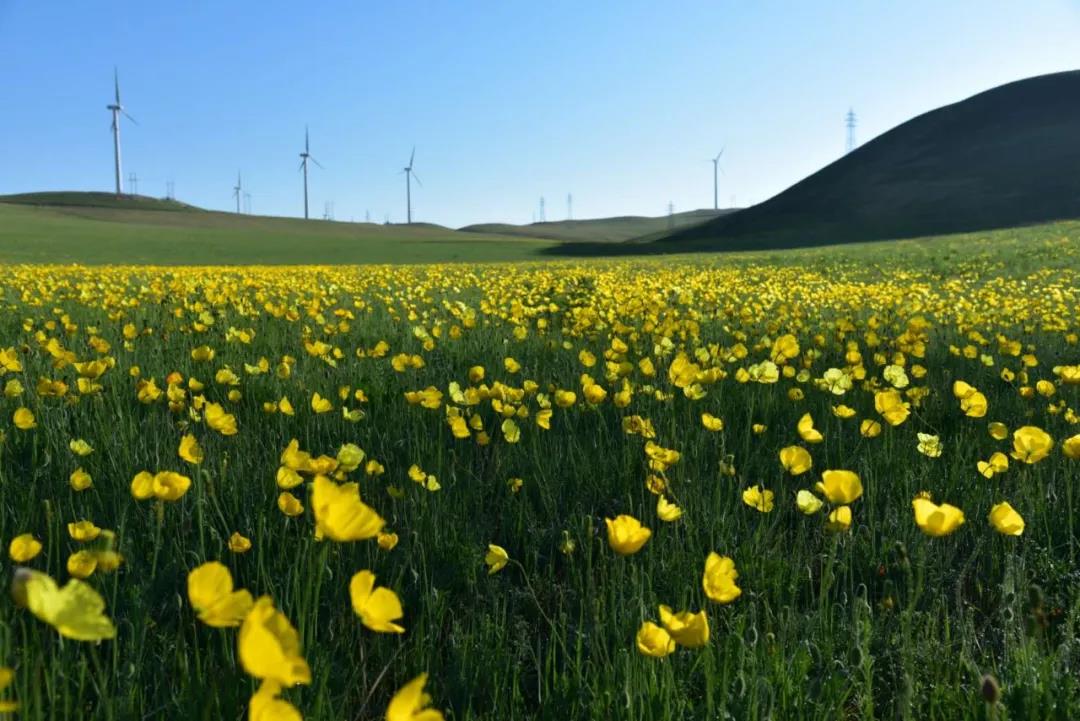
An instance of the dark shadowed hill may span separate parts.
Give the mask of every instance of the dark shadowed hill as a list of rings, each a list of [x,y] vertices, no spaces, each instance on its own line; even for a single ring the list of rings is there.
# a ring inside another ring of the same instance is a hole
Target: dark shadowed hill
[[[657,245],[716,250],[790,247],[931,235],[1015,226],[1045,221],[1080,217],[1080,70],[1031,78],[1004,85],[922,115],[892,129],[765,202],[697,226],[674,232],[657,241]]]
[[[477,233],[493,233],[505,236],[520,236],[569,242],[611,243],[625,241],[700,224],[733,211],[729,209],[712,210],[703,209],[656,217],[638,216],[626,216],[591,219],[554,221],[521,225],[493,223],[465,226],[461,231]]]

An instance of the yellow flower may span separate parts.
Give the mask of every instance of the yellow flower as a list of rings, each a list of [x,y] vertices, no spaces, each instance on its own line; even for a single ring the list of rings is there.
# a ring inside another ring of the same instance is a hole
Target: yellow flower
[[[730,557],[721,556],[715,552],[711,552],[706,560],[704,573],[702,581],[704,591],[709,599],[715,602],[723,604],[731,603],[741,595],[741,589],[735,584],[738,574],[734,562]]]
[[[238,650],[241,663],[246,673],[256,678],[274,681],[282,686],[311,683],[310,669],[302,654],[299,634],[284,615],[274,607],[273,601],[268,595],[259,598],[244,619],[238,635]]]
[[[287,491],[283,491],[278,495],[277,504],[280,511],[287,516],[294,517],[301,515],[304,511],[304,507],[300,500]]]
[[[855,409],[842,404],[837,406],[832,406],[832,411],[835,416],[842,419],[846,419],[854,417],[856,413]]]
[[[830,532],[843,532],[849,529],[852,522],[852,513],[850,507],[845,504],[836,508],[829,513],[825,526],[825,529]]]
[[[928,535],[938,537],[950,534],[964,522],[964,514],[960,509],[948,504],[934,504],[929,498],[921,497],[916,497],[912,503],[915,515],[915,520],[920,529]]]
[[[806,412],[799,420],[797,424],[797,430],[800,436],[805,442],[812,443],[821,443],[824,439],[822,434],[814,428],[813,420],[810,414]]]
[[[14,673],[12,669],[5,667],[0,667],[0,691],[7,689],[14,682]],[[7,699],[0,699],[0,712],[5,714],[12,713],[18,710],[19,706],[15,700]]]
[[[213,429],[226,436],[236,435],[237,431],[237,425],[235,416],[226,412],[220,404],[214,403],[209,403],[205,406],[204,413],[204,417],[207,424]]]
[[[505,439],[509,444],[517,443],[520,439],[520,430],[513,418],[507,418],[502,423],[501,428]]]
[[[72,489],[76,491],[84,491],[92,485],[92,479],[89,473],[88,473],[80,467],[71,473],[69,477],[69,483]]]
[[[283,396],[278,403],[277,408],[283,415],[294,416],[296,411],[287,397]]]
[[[78,456],[84,457],[94,452],[93,447],[86,441],[83,439],[75,439],[69,442],[69,449]]]
[[[742,499],[745,504],[761,512],[765,513],[772,512],[774,505],[774,492],[770,490],[764,490],[759,486],[753,486],[744,490],[742,494]]]
[[[886,391],[881,391],[875,394],[875,410],[892,426],[897,426],[903,423],[910,416],[909,404],[903,400],[898,390],[891,389]]]
[[[254,603],[251,594],[246,590],[235,591],[231,573],[224,565],[215,560],[201,565],[190,572],[187,579],[188,597],[200,620],[208,626],[221,628],[238,626],[252,609]]]
[[[487,552],[484,559],[485,564],[488,566],[488,574],[493,574],[501,570],[507,565],[509,558],[507,551],[500,546],[493,544],[489,544]]]
[[[36,428],[37,424],[33,413],[28,408],[20,407],[13,413],[13,421],[16,427],[20,430],[28,430]]]
[[[864,419],[860,425],[860,434],[866,438],[873,438],[879,436],[882,431],[882,427],[880,423],[871,419]]]
[[[823,502],[816,496],[808,490],[803,489],[798,491],[796,498],[796,505],[799,511],[806,515],[811,515],[818,512],[823,507]]]
[[[67,527],[70,537],[74,540],[81,542],[91,541],[97,538],[101,534],[102,529],[96,526],[92,521],[86,520],[68,523]]]
[[[1080,459],[1080,433],[1064,440],[1062,443],[1062,450],[1066,457],[1075,460]]]
[[[230,537],[228,541],[228,547],[231,552],[239,554],[244,553],[252,548],[252,541],[238,532],[234,532]]]
[[[676,645],[670,634],[663,628],[651,622],[645,621],[639,629],[635,637],[637,650],[643,655],[656,658],[663,658],[675,651]]]
[[[163,471],[154,475],[152,479],[152,495],[160,500],[175,501],[185,495],[191,485],[191,479],[178,473],[170,471]]]
[[[1024,521],[1018,512],[1014,510],[1008,502],[1002,502],[992,506],[989,516],[989,522],[1000,534],[1016,536],[1022,535],[1025,527]]]
[[[66,569],[70,575],[80,579],[85,579],[92,575],[97,568],[97,557],[93,552],[82,550],[74,553],[69,556],[66,563]]]
[[[917,432],[918,442],[917,450],[922,454],[934,458],[941,456],[943,449],[939,436]]]
[[[346,443],[340,447],[336,457],[340,470],[350,473],[358,469],[360,465],[366,458],[366,453],[359,447],[354,444]]]
[[[809,470],[812,465],[812,458],[807,450],[799,446],[789,446],[782,449],[779,454],[781,465],[792,475],[799,475]]]
[[[377,543],[381,549],[388,551],[392,550],[398,544],[399,540],[398,535],[395,533],[380,532],[377,536]]]
[[[816,488],[832,504],[844,505],[849,504],[858,499],[863,494],[863,488],[859,476],[852,471],[842,470],[827,470],[822,473],[822,481],[817,483]]]
[[[317,414],[328,412],[333,409],[333,405],[331,401],[320,396],[320,394],[316,392],[312,396],[310,405],[312,410]]]
[[[63,588],[59,588],[54,580],[46,574],[20,567],[16,571],[13,586],[13,596],[17,604],[26,608],[40,620],[54,627],[62,636],[80,641],[98,641],[114,638],[116,633],[113,623],[104,613],[105,603],[97,591],[79,579],[71,579]]]
[[[710,431],[718,432],[723,430],[724,426],[723,420],[709,413],[705,412],[701,414],[701,420],[703,427]]]
[[[1013,432],[1013,450],[1010,455],[1017,460],[1029,464],[1033,464],[1047,457],[1053,445],[1053,439],[1043,430],[1034,426],[1024,426]]]
[[[25,533],[17,536],[10,542],[8,551],[10,559],[16,563],[24,563],[28,562],[37,556],[42,551],[42,544],[30,533]]]
[[[985,395],[977,391],[975,391],[970,394],[961,398],[960,407],[966,416],[974,418],[981,418],[985,416],[988,409],[988,403]]]
[[[1005,440],[1008,436],[1009,432],[1007,426],[1003,423],[994,421],[988,424],[988,433],[996,440]]]
[[[682,509],[677,505],[668,501],[663,495],[659,495],[657,503],[657,515],[660,520],[666,522],[673,522],[679,519],[683,513]]]
[[[673,613],[670,607],[660,604],[659,609],[661,622],[672,638],[677,644],[689,648],[701,647],[708,643],[709,637],[709,627],[705,612],[701,611],[695,614],[688,611]]]
[[[388,588],[375,586],[375,574],[368,570],[364,570],[355,574],[350,581],[349,589],[353,610],[361,619],[364,626],[374,631],[384,633],[404,633],[405,628],[393,622],[403,617],[403,611],[400,600],[394,592]]]
[[[607,518],[605,522],[607,527],[609,545],[619,555],[631,555],[638,552],[649,539],[652,533],[650,529],[644,526],[633,516],[622,514],[613,519]]]
[[[280,684],[270,680],[264,680],[257,691],[250,700],[248,721],[303,721],[302,716],[298,709],[289,702],[279,698],[281,690]]]
[[[396,692],[389,703],[386,713],[386,721],[444,721],[444,716],[440,711],[430,708],[431,697],[423,691],[428,675],[424,673],[419,675]]]
[[[987,461],[978,461],[977,467],[981,475],[987,478],[992,478],[995,474],[1003,472],[1008,469],[1008,458],[1003,452],[994,452]]]
[[[200,464],[204,459],[204,452],[194,435],[188,434],[182,437],[179,445],[178,454],[180,458],[192,464]]]
[[[385,520],[371,507],[361,501],[357,483],[336,484],[325,476],[319,475],[314,480],[311,500],[316,522],[316,533],[324,535],[334,541],[347,542],[375,538],[385,525]]]

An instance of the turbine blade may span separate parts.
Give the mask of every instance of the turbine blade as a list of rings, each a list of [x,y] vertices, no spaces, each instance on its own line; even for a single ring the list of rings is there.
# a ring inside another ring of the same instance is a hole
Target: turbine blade
[[[313,157],[310,157],[311,162],[312,162],[318,167],[322,169],[326,169]]]
[[[114,65],[114,79],[115,97],[116,105],[121,105],[120,99],[120,95],[118,79],[118,69]]]
[[[410,157],[409,164],[408,164],[410,169],[412,168],[414,159],[415,157],[415,146],[413,146]]]
[[[423,185],[419,178],[415,173],[410,171],[413,179],[417,182],[417,184],[423,187]]]
[[[125,111],[121,110],[122,114],[127,118],[133,123],[136,125],[140,124],[129,114]]]

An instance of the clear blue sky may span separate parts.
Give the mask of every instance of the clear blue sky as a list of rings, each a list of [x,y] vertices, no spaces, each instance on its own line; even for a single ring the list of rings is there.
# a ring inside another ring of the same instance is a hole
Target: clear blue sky
[[[164,196],[166,180],[173,179],[178,198],[208,208],[228,209],[238,168],[258,214],[301,215],[301,180],[297,170],[305,123],[311,126],[312,154],[326,167],[311,174],[312,214],[333,200],[337,219],[404,220],[403,166],[414,143],[421,187],[414,190],[415,219],[456,226],[479,221],[529,222],[546,195],[549,220],[565,217],[567,193],[573,193],[575,217],[664,213],[670,200],[679,211],[712,205],[711,156],[725,146],[720,205],[759,202],[839,156],[844,146],[844,116],[850,105],[858,113],[858,139],[862,142],[917,114],[1011,80],[1080,66],[1080,3],[1060,0],[930,0],[828,2],[603,0],[390,2],[52,2],[0,0],[0,85],[3,89],[1,193],[51,189],[108,190],[112,187],[112,148],[108,113],[114,64],[119,67],[124,104],[139,123],[121,128],[125,170],[138,172],[140,193]]]

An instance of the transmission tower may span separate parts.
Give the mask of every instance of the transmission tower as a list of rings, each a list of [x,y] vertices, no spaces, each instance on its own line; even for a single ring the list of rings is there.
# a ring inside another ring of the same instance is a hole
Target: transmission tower
[[[855,149],[856,143],[855,137],[856,121],[856,116],[852,108],[849,111],[845,117],[846,135],[846,153]]]

